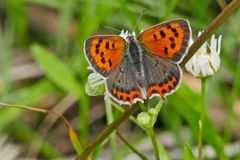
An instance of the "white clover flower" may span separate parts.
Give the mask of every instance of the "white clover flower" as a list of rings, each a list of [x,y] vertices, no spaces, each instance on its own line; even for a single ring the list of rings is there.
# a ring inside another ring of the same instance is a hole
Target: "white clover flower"
[[[185,66],[186,70],[195,76],[195,77],[202,78],[213,75],[218,69],[220,66],[220,55],[221,45],[222,35],[221,35],[217,38],[216,39],[214,33],[211,38],[211,41],[209,45],[206,41],[192,58],[187,62]],[[200,36],[202,32],[198,32],[198,37]]]

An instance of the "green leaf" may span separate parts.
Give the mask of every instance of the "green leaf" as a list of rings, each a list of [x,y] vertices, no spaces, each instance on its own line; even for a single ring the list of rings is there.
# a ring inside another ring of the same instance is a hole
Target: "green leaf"
[[[31,48],[34,58],[45,74],[45,75],[59,87],[65,91],[67,92],[71,92],[77,96],[78,97],[79,95],[80,87],[74,75],[66,65],[59,59],[53,53],[47,49],[37,44],[35,44],[31,46]]]
[[[187,144],[185,144],[184,147],[184,160],[195,160],[196,159],[193,154],[189,145]]]

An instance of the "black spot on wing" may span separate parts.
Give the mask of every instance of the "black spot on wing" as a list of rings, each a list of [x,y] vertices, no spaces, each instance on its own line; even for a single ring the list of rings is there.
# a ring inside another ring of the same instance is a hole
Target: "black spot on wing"
[[[102,50],[100,53],[101,58],[102,57],[104,56],[104,52]]]
[[[166,37],[166,33],[165,35],[164,31],[160,30],[159,32],[162,38]]]
[[[171,29],[173,27],[171,25],[167,25],[167,29]]]
[[[164,47],[164,52],[167,56],[168,54],[168,47]]]
[[[179,37],[179,36],[178,32],[175,32],[174,35],[175,37]]]
[[[94,48],[99,49],[100,45],[100,43],[96,44],[96,47]]]
[[[172,42],[174,42],[175,41],[173,37],[171,37],[168,39]]]
[[[105,48],[108,49],[109,49],[109,42],[107,41],[105,45]]]
[[[102,56],[101,61],[104,65],[106,62],[105,58],[103,57]]]
[[[171,43],[171,48],[174,49],[176,45],[175,43]]]
[[[108,62],[110,67],[112,67],[112,62],[109,58]]]
[[[154,41],[155,40],[157,39],[157,35],[155,34],[153,34]]]
[[[96,47],[95,53],[98,54],[99,53],[99,49],[97,48]]]

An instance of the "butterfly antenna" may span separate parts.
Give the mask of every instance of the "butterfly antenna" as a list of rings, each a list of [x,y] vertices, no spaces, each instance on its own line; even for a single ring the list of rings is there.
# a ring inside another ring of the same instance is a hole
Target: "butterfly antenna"
[[[100,25],[100,26],[105,28],[108,29],[119,32],[120,33],[122,32],[119,30],[108,26]]]
[[[136,30],[136,28],[138,25],[142,16],[143,16],[146,11],[146,9],[143,9],[140,14],[136,23],[134,27],[134,30]]]

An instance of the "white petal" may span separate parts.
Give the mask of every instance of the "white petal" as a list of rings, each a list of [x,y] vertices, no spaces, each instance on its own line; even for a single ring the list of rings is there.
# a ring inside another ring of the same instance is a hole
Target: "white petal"
[[[222,36],[221,34],[218,38],[218,42],[217,53],[219,55],[221,50],[221,46]]]
[[[199,31],[198,33],[198,37],[200,37],[200,36],[203,32],[204,31]]]
[[[200,50],[200,54],[206,54],[207,52],[207,43],[206,42],[201,46]]]

